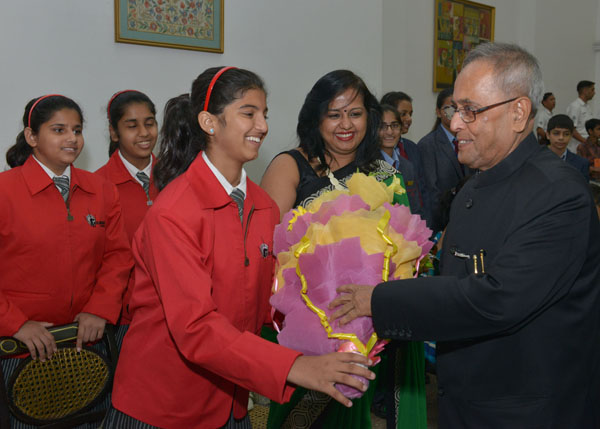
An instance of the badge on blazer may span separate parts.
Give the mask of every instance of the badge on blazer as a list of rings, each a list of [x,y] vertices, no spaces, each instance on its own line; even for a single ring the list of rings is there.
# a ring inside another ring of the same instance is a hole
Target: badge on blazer
[[[269,248],[267,244],[266,243],[262,243],[259,247],[261,254],[263,258],[267,258],[271,252],[270,253]]]
[[[105,222],[103,221],[97,221],[94,215],[90,214],[86,214],[85,218],[87,222],[91,227],[95,227],[97,226],[101,227],[105,227]]]

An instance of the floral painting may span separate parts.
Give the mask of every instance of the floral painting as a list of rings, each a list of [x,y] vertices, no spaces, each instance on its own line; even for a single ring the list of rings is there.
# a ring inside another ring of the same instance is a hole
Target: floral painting
[[[494,33],[494,26],[495,8],[490,6],[466,0],[435,0],[435,33],[434,64],[434,91],[438,91],[451,86],[462,67],[462,63],[468,51],[483,42],[493,41]]]
[[[223,0],[115,0],[116,42],[134,43],[176,48],[202,50],[223,53]]]

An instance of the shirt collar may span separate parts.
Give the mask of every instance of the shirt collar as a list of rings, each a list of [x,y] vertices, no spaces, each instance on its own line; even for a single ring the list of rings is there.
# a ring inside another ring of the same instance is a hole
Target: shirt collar
[[[384,150],[380,150],[385,162],[386,161],[389,164],[393,166],[397,165],[396,164],[399,160],[399,150],[396,148],[394,148],[391,158]]]
[[[40,161],[34,156],[36,155],[32,155],[32,157],[42,168],[48,175],[52,180],[57,175]],[[66,176],[69,180],[70,183],[71,181],[71,172],[70,165],[69,165],[60,176]]]
[[[568,151],[566,148],[561,156],[560,154],[560,158],[564,161],[566,161],[567,155],[567,151]]]
[[[150,162],[144,169],[140,170],[128,161],[122,154],[120,150],[117,150],[118,154],[123,164],[129,173],[136,181],[141,182],[135,175],[140,171],[144,173],[149,177],[151,177],[152,163],[152,157],[150,158]]]
[[[443,131],[447,137],[452,146],[452,147],[454,151],[454,146],[453,141],[455,138],[456,137],[441,124],[439,126]]]
[[[205,162],[214,175],[225,190],[228,195],[232,192],[234,188],[223,175],[212,163],[207,156],[205,151],[202,152],[202,157]],[[247,196],[247,175],[244,169],[242,168],[240,183],[235,187],[245,193],[243,194]]]

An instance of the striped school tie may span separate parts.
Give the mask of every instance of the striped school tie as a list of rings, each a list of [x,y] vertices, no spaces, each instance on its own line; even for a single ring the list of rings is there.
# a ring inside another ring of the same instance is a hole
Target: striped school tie
[[[53,180],[56,186],[60,192],[65,202],[67,201],[69,192],[69,178],[65,175],[61,175],[63,176],[55,176],[54,175]]]
[[[149,177],[145,173],[140,171],[141,172],[136,173],[136,176],[139,181],[142,182],[142,186],[148,198],[149,198],[149,191],[150,181]]]
[[[243,223],[243,209],[245,196],[244,192],[237,188],[234,188],[230,195],[231,197],[236,203],[238,207],[238,211],[240,218],[240,219]]]

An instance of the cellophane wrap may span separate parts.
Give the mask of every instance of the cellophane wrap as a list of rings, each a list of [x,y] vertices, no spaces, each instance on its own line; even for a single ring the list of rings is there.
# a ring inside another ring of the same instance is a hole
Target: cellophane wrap
[[[334,190],[321,195],[305,209],[299,207],[285,214],[274,235],[274,248],[277,258],[277,266],[270,305],[285,317],[278,335],[278,343],[308,355],[320,355],[338,351],[351,351],[368,356],[376,363],[380,358],[376,357],[387,341],[376,338],[371,317],[361,317],[341,327],[338,322],[329,319],[334,310],[329,310],[328,305],[337,295],[336,289],[344,284],[375,285],[383,281],[410,278],[416,275],[419,262],[431,249],[432,244],[429,240],[431,232],[419,216],[411,214],[408,207],[401,205],[391,205],[395,193],[406,192],[395,180],[389,186],[361,173],[355,173],[346,183],[348,190]],[[360,397],[362,392],[349,386],[337,384],[337,389],[350,398]],[[360,378],[362,382],[368,385],[368,380]]]

